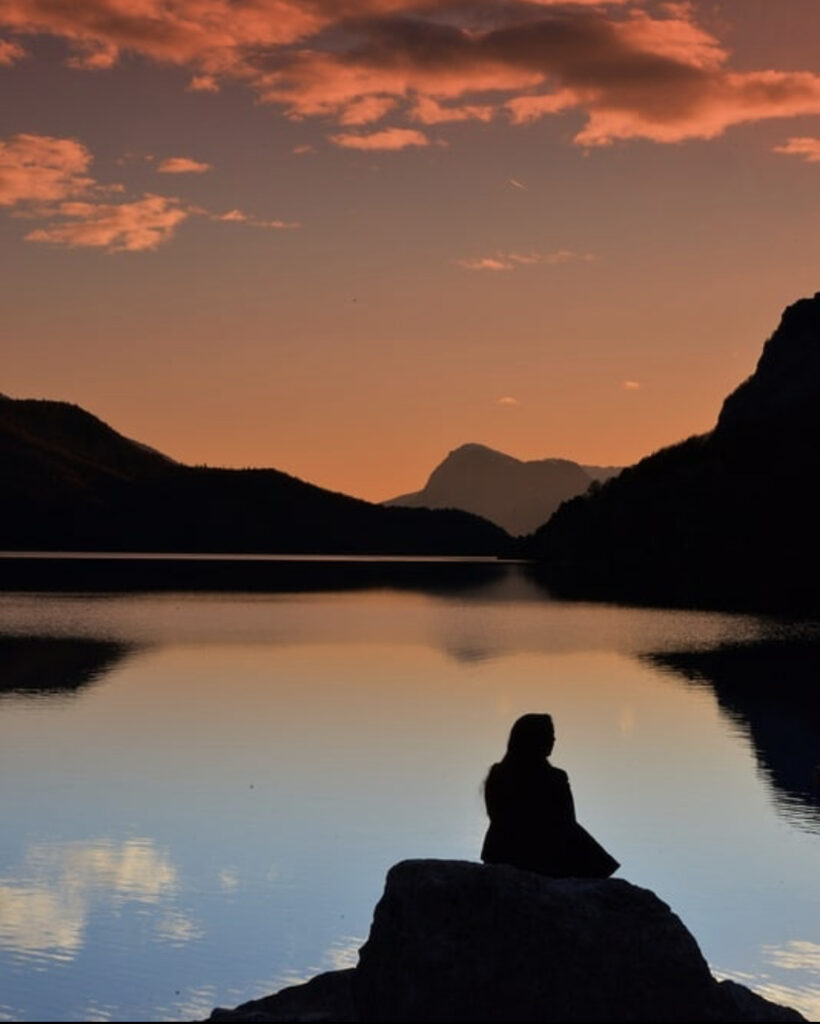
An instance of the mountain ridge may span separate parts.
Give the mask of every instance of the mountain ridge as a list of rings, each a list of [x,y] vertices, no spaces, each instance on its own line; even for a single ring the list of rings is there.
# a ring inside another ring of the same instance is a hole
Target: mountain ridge
[[[0,548],[7,550],[218,551],[273,553],[499,554],[510,539],[500,528],[464,512],[391,509],[324,489],[274,469],[228,469],[187,466],[125,436],[76,404],[42,399],[20,399],[0,398],[0,479],[7,481],[0,523]]]
[[[815,481],[820,470],[820,299],[819,293],[790,305],[764,347],[754,372],[724,400],[714,429],[654,453],[588,495],[569,501],[523,545],[525,552],[540,562],[540,573],[549,586],[563,596],[707,607],[815,612],[820,608],[820,502]]]
[[[497,524],[513,535],[526,535],[548,520],[561,503],[585,491],[593,481],[606,479],[621,470],[616,467],[583,466],[571,460],[558,458],[523,460],[476,442],[468,442],[452,450],[432,471],[424,487],[419,491],[401,495],[386,501],[385,505],[435,509],[456,508],[479,515]]]

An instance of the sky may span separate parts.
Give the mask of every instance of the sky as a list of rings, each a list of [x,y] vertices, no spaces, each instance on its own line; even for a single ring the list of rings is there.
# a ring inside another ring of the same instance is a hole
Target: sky
[[[750,374],[785,305],[820,288],[820,5],[814,0],[533,0],[70,0],[0,0],[0,392],[76,402],[124,433],[187,463],[232,466],[271,466],[329,488],[377,501],[419,488],[446,453],[464,442],[481,442],[523,459],[558,457],[618,466],[713,426],[723,397]]]

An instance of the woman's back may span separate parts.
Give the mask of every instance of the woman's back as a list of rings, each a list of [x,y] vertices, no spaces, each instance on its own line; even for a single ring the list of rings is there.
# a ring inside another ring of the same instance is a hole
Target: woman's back
[[[569,866],[568,857],[575,817],[573,801],[566,773],[544,761],[522,765],[504,760],[492,766],[485,784],[485,801],[490,823],[482,850],[482,860],[487,863],[504,863],[550,875],[567,874]]]
[[[490,768],[484,787],[486,808],[490,821],[481,852],[482,862],[494,864],[506,864],[553,877],[609,877],[620,865],[576,821],[573,799],[566,772],[551,765],[547,759],[553,748],[555,736],[551,716],[543,714],[523,715],[513,724],[505,757]]]

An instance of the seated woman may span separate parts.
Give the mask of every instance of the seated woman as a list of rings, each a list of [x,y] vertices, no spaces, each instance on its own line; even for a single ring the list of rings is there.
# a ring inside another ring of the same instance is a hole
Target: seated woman
[[[486,806],[490,821],[481,852],[482,861],[489,864],[506,864],[552,877],[609,877],[620,865],[576,821],[573,800],[566,772],[551,765],[548,760],[556,740],[551,716],[547,714],[526,714],[516,721],[511,730],[505,757],[491,767],[484,788]]]

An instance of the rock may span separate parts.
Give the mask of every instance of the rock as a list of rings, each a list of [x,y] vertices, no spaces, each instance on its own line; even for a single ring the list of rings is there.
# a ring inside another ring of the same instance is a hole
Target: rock
[[[208,1020],[219,1021],[268,1022],[275,1024],[279,1022],[339,1022],[355,1022],[360,1019],[356,1014],[353,990],[355,968],[320,974],[306,983],[287,987],[276,994],[248,1002],[233,1010],[216,1008]]]
[[[622,880],[553,880],[509,867],[454,861],[417,860],[401,862],[391,869],[357,968],[328,973],[232,1011],[214,1010],[211,1020],[236,1021],[442,1022],[447,1021],[608,1021],[685,1022],[802,1021],[800,1013],[769,1002],[736,983],[715,981],[693,937],[673,912],[653,893]]]

